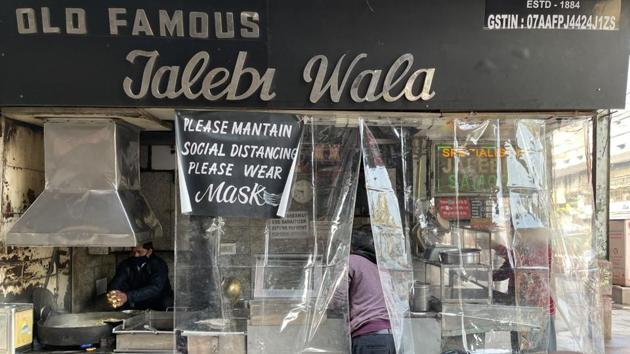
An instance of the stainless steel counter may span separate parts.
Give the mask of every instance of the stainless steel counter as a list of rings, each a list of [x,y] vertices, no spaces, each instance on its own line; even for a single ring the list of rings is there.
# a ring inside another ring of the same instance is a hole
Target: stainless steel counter
[[[246,354],[246,338],[247,322],[244,318],[231,321],[228,325],[223,328],[212,328],[209,324],[205,324],[200,321],[193,322],[187,329],[182,331],[182,336],[187,337],[187,348],[189,354],[220,354],[224,353],[241,354]]]
[[[489,332],[523,331],[524,332],[539,328],[540,319],[545,313],[544,308],[470,304],[446,304],[443,308],[443,312],[412,312],[404,325],[413,335],[414,349],[421,348],[425,354],[439,354],[445,342],[462,336],[462,333],[473,335]],[[181,334],[187,338],[188,352],[195,354],[210,354],[231,353],[240,354],[261,352],[257,345],[263,343],[268,351],[271,347],[278,353],[285,353],[282,348],[289,348],[303,327],[294,324],[280,333],[278,325],[253,325],[244,319],[233,320],[223,329],[213,329],[208,321],[191,319]],[[329,318],[322,323],[318,332],[319,339],[313,338],[319,348],[342,348],[347,341],[345,324],[342,319]],[[34,354],[72,354],[87,353],[83,350],[34,350]],[[115,353],[111,348],[97,350],[92,353]],[[125,353],[116,350],[116,354]]]
[[[116,337],[116,353],[134,352],[159,353],[172,353],[175,344],[174,323],[174,312],[147,311],[126,320],[121,324],[114,328],[113,332]]]
[[[411,312],[410,315],[411,318],[439,318],[440,316],[441,315],[437,312],[432,311],[428,311],[426,312]]]
[[[245,335],[247,330],[247,319],[233,319],[231,323],[223,328],[213,328],[209,325],[204,324],[199,321],[194,322],[184,330],[182,331],[182,335],[186,337],[191,336],[215,336],[238,335]]]
[[[546,314],[546,310],[541,307],[470,304],[443,304],[442,321],[442,337],[461,336],[462,333],[471,334],[493,332],[506,332],[513,331],[526,332],[540,328],[540,323],[545,323],[544,318]]]

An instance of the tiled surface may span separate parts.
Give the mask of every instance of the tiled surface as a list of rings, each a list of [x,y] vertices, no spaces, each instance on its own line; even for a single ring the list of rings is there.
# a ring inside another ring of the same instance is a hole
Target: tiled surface
[[[606,342],[606,354],[630,354],[630,307],[614,307],[612,314],[612,339]]]
[[[160,222],[163,229],[163,236],[154,240],[153,244],[156,250],[165,251],[173,251],[174,247],[174,225],[175,189],[173,172],[169,171],[146,171],[141,173],[141,184],[142,192]],[[172,267],[171,263],[168,267]]]

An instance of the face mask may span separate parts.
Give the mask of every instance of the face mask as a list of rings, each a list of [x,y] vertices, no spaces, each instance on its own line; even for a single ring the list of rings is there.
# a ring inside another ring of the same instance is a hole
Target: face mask
[[[148,257],[146,256],[141,256],[139,257],[133,257],[133,261],[134,263],[137,267],[141,267],[148,261]]]

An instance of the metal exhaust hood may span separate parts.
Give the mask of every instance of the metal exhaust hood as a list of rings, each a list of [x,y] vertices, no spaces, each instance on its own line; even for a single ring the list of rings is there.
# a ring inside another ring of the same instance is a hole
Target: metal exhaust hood
[[[45,189],[7,234],[7,244],[17,246],[130,247],[150,241],[162,235],[162,227],[140,191],[139,144],[139,132],[135,127],[109,119],[52,119],[44,123],[45,169]]]

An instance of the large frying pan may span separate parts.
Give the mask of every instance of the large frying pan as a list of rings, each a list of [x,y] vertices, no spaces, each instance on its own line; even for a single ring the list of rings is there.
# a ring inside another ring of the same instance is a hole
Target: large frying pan
[[[117,324],[121,323],[123,319],[130,318],[130,314],[119,312],[87,312],[89,313],[67,314],[52,314],[45,319],[38,321],[38,338],[41,344],[48,346],[79,346],[83,344],[95,344],[100,343],[102,339],[108,338],[113,336],[112,330]]]

